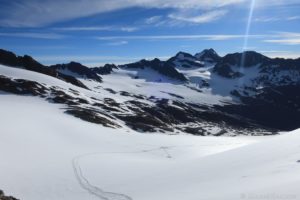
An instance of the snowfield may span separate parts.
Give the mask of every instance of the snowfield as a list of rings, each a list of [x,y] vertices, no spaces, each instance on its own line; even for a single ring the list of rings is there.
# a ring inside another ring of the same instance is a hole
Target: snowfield
[[[23,200],[71,200],[93,199],[116,200],[164,200],[168,199],[177,200],[211,200],[254,199],[300,199],[299,187],[300,183],[300,142],[300,130],[278,136],[268,137],[199,137],[188,135],[141,134],[125,128],[121,129],[109,129],[101,126],[86,122],[63,113],[64,106],[49,103],[39,98],[27,96],[19,96],[1,93],[0,98],[1,121],[0,132],[1,137],[0,144],[0,186],[5,192]]]
[[[194,103],[207,106],[209,111],[214,105],[223,106],[227,103],[238,104],[240,99],[230,94],[234,90],[243,90],[244,86],[253,84],[260,70],[258,65],[244,69],[245,76],[237,79],[228,79],[213,72],[214,64],[202,63],[206,66],[186,68],[180,65],[178,69],[189,81],[184,83],[167,77],[150,68],[120,68],[107,75],[102,76],[103,83],[87,79],[83,76],[76,77],[90,89],[81,88],[53,77],[23,69],[0,65],[0,75],[15,79],[22,79],[39,82],[39,87],[45,87],[45,96],[16,95],[0,91],[0,190],[21,200],[190,200],[288,199],[300,199],[300,129],[276,136],[203,137],[184,134],[182,129],[165,129],[164,134],[155,129],[152,134],[142,130],[130,128],[122,118],[116,118],[117,114],[136,114],[139,120],[147,120],[155,114],[145,115],[147,112],[136,111],[143,103],[149,106],[150,111],[159,104],[156,100],[168,100],[165,104],[161,103],[161,113],[172,107],[171,113],[185,108],[177,102]],[[54,101],[53,95],[70,100],[83,102],[76,105],[77,111],[84,108],[91,117],[102,116],[102,125],[85,121],[65,113],[66,109],[75,108],[74,104]],[[199,125],[208,128],[217,135],[225,128],[221,126],[225,119],[209,125],[201,118],[198,124],[184,122],[175,126],[186,125],[189,129]],[[115,129],[102,126],[109,116],[116,124]],[[180,116],[192,113],[196,115],[203,110],[198,108],[197,112],[178,112]],[[233,135],[233,129],[226,129],[226,135]],[[173,115],[163,115],[159,122]],[[236,66],[230,66],[233,71],[241,70]],[[188,57],[187,61],[201,63]],[[212,118],[225,117],[219,113]],[[5,87],[9,87],[9,82],[3,82]],[[256,129],[251,134],[255,135],[260,130]],[[92,115],[93,109],[100,112]],[[17,90],[23,90],[17,84]],[[211,112],[206,115],[211,119]],[[161,125],[157,121],[151,122]],[[189,107],[189,111],[195,111]]]
[[[184,97],[183,101],[206,104],[221,104],[224,102],[229,102],[233,99],[229,95],[225,96],[214,94],[209,90],[200,93],[190,88],[193,87],[197,88],[195,84],[186,85],[184,85],[178,81],[174,80],[170,80],[154,71],[150,69],[138,70],[123,70],[121,69],[107,76],[103,76],[103,82],[101,85],[104,87],[113,89],[115,91],[127,91],[133,93],[151,96],[155,96],[157,98],[165,98],[177,100],[177,98],[168,94],[171,94],[169,93],[178,95]],[[81,80],[84,84],[88,85],[87,81]],[[139,79],[134,79],[135,75],[139,77]]]
[[[135,94],[141,95],[154,96],[157,98],[165,98],[177,100],[179,99],[177,98],[169,94],[169,93],[178,95],[184,97],[183,101],[207,104],[221,104],[233,100],[229,95],[221,96],[217,94],[212,94],[210,90],[205,91],[204,93],[200,93],[185,86],[174,80],[170,80],[152,70],[123,70],[121,69],[109,75],[103,76],[103,83],[99,84],[99,83],[88,79],[78,78],[81,81],[92,90],[92,91],[81,88],[52,77],[40,73],[29,71],[25,69],[9,67],[4,65],[0,65],[0,74],[17,79],[23,79],[35,81],[49,86],[53,86],[68,89],[70,88],[78,91],[88,97],[93,97],[100,98],[109,97],[114,99],[118,102],[123,102],[132,98],[123,96],[116,94],[112,94],[104,89],[108,88],[117,92],[126,91]],[[156,79],[166,79],[165,82],[155,82]],[[140,79],[135,79],[133,78],[138,75]]]

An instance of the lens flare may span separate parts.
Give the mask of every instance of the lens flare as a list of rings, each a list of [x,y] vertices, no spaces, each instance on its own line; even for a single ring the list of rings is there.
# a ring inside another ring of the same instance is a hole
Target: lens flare
[[[240,73],[243,73],[244,72],[244,68],[246,56],[245,51],[246,51],[248,47],[248,43],[250,31],[253,15],[256,0],[251,0],[251,2],[249,14],[247,22],[246,30],[245,34],[243,47],[242,51],[243,51],[241,60],[240,69]],[[243,79],[240,80],[243,81]]]
[[[251,2],[249,14],[247,22],[246,31],[245,35],[244,40],[243,50],[247,49],[248,45],[248,42],[250,30],[253,16],[254,9],[255,5],[255,1],[257,0],[252,0]]]

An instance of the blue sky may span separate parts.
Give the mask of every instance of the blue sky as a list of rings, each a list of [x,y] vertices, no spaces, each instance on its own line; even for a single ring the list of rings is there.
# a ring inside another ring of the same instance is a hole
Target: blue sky
[[[0,0],[1,11],[0,16],[0,48],[11,50],[20,55],[27,54],[31,55],[44,64],[50,64],[74,61],[81,62],[89,66],[97,66],[106,63],[125,63],[138,60],[142,58],[157,58],[165,59],[175,54],[179,51],[185,51],[193,54],[201,51],[206,48],[213,48],[221,55],[233,52],[240,52],[246,49],[258,51],[272,57],[300,57],[300,0],[294,0],[166,0],[25,0]]]

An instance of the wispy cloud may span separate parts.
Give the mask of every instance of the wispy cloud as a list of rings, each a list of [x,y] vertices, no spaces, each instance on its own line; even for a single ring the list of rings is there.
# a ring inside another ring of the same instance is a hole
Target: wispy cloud
[[[276,17],[257,17],[259,18],[255,18],[254,21],[255,22],[272,22],[282,20],[280,18]]]
[[[198,34],[196,35],[142,35],[120,36],[106,36],[96,37],[96,39],[105,41],[106,40],[113,40],[111,41],[118,40],[200,40],[221,41],[246,38],[245,37],[245,35],[241,34]],[[269,34],[256,34],[248,35],[247,37],[251,39],[258,39],[263,42],[280,44],[285,45],[299,45],[300,43],[300,33],[286,32],[273,32]]]
[[[120,27],[115,29],[118,30],[125,32],[133,32],[139,30],[139,28],[137,27]]]
[[[73,27],[61,27],[53,28],[54,30],[63,31],[115,31],[132,32],[137,31],[139,29],[138,27],[128,26],[94,26],[77,26]]]
[[[300,16],[292,16],[285,18],[289,21],[295,20],[299,20],[300,18]]]
[[[269,57],[274,58],[294,58],[292,59],[299,58],[300,56],[300,52],[291,51],[287,51],[273,50],[259,50],[261,51],[257,51]]]
[[[144,25],[149,25],[157,27],[163,26],[172,27],[182,27],[187,26],[196,25],[213,22],[218,20],[225,16],[228,12],[227,10],[223,9],[205,10],[192,8],[190,9],[177,9],[168,14],[164,15],[154,16],[144,19]]]
[[[279,17],[275,17],[271,16],[273,17],[258,17],[253,20],[256,22],[270,22],[285,21],[290,21],[299,20],[300,18],[300,16],[291,16]]]
[[[184,40],[198,39],[209,40],[226,40],[239,38],[243,38],[246,36],[242,35],[229,35],[223,34],[225,35],[219,34],[221,35],[216,34],[212,34],[210,35],[148,35],[124,36],[110,36],[96,37],[96,39],[101,40],[175,40],[179,39]],[[261,38],[265,37],[265,35],[249,35],[250,38]]]
[[[107,43],[107,45],[112,46],[120,46],[128,44],[128,41],[117,41],[115,42]]]
[[[23,1],[19,0],[12,0],[10,1],[5,1],[5,5],[1,5],[1,9],[0,18],[0,26],[13,27],[38,27],[60,22],[94,15],[124,9],[136,7],[149,8],[158,8],[156,9],[168,8],[180,10],[199,9],[209,12],[213,10],[218,10],[227,6],[240,4],[244,3],[245,5],[250,2],[246,0],[110,0],[112,1],[104,0],[88,0],[90,1],[76,0],[30,0]],[[299,6],[299,0],[256,0],[257,7],[263,7],[298,4]],[[193,22],[203,21],[204,16],[198,16],[201,18],[191,18],[188,16]],[[212,18],[221,15],[215,11],[207,17]]]
[[[25,38],[42,39],[62,39],[66,37],[66,36],[60,34],[50,33],[32,33],[28,32],[20,33],[2,33],[4,32],[0,33],[0,36],[9,37],[21,37]]]
[[[198,24],[211,22],[219,19],[226,15],[229,12],[226,10],[220,9],[222,10],[215,10],[206,12],[200,15],[191,15],[184,13],[173,13],[167,16],[171,19],[181,21]]]
[[[270,43],[274,43],[288,45],[300,45],[300,38],[294,38],[292,39],[279,39],[265,40],[263,41]]]
[[[144,20],[145,24],[149,24],[148,25],[152,24],[156,24],[160,22],[163,18],[164,17],[160,15],[158,16],[154,16],[147,18]]]
[[[216,41],[220,40],[218,41],[227,40],[240,38],[244,38],[246,36],[244,35],[211,35],[206,38],[208,40]],[[251,35],[250,37],[254,38],[263,37],[262,35]]]
[[[112,1],[102,0],[89,0],[88,2],[80,0],[42,0],[44,1],[36,0],[27,0],[25,1],[7,1],[5,5],[5,9],[2,9],[0,15],[0,26],[19,27],[36,27],[43,26],[54,23],[93,15],[123,9],[134,7],[155,8],[192,9],[198,8],[199,9],[207,10],[245,2],[245,0],[184,0],[186,1],[178,0],[116,0]]]
[[[278,6],[295,5],[300,5],[299,0],[256,0],[256,7],[266,8],[267,7]]]
[[[279,32],[278,34],[274,36],[276,38],[268,39],[264,40],[264,42],[280,44],[285,45],[300,45],[300,33],[288,32]]]

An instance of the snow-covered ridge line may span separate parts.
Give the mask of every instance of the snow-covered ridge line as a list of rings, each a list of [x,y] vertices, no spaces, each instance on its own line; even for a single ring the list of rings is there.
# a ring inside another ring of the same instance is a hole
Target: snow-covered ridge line
[[[50,102],[66,104],[68,108],[65,112],[87,121],[112,127],[127,127],[144,132],[190,133],[197,135],[224,135],[251,134],[254,128],[257,134],[273,134],[279,131],[289,131],[300,127],[299,86],[300,64],[299,59],[272,59],[255,52],[234,53],[221,57],[211,48],[193,56],[183,51],[166,61],[155,59],[151,61],[144,60],[134,63],[118,66],[112,65],[96,68],[90,68],[74,62],[47,67],[40,64],[29,56],[20,57],[10,52],[0,50],[0,62],[12,67],[1,66],[2,82],[1,90],[19,94],[32,94],[41,96]],[[42,95],[39,90],[45,90]]]
[[[142,132],[153,132],[178,133],[184,132],[199,135],[222,135],[251,134],[254,127],[257,131],[255,134],[273,134],[273,130],[260,127],[260,131],[257,130],[259,126],[254,125],[252,122],[242,121],[236,116],[223,113],[212,107],[208,109],[207,106],[190,103],[189,101],[183,102],[184,98],[178,95],[161,91],[162,95],[168,95],[172,100],[143,95],[137,95],[123,91],[119,92],[106,91],[101,88],[101,92],[98,90],[86,90],[63,82],[54,78],[45,76],[45,75],[21,69],[0,66],[0,73],[6,76],[0,75],[0,90],[11,93],[22,95],[32,95],[41,97],[51,103],[65,104],[65,112],[86,121],[113,128],[129,127]]]

